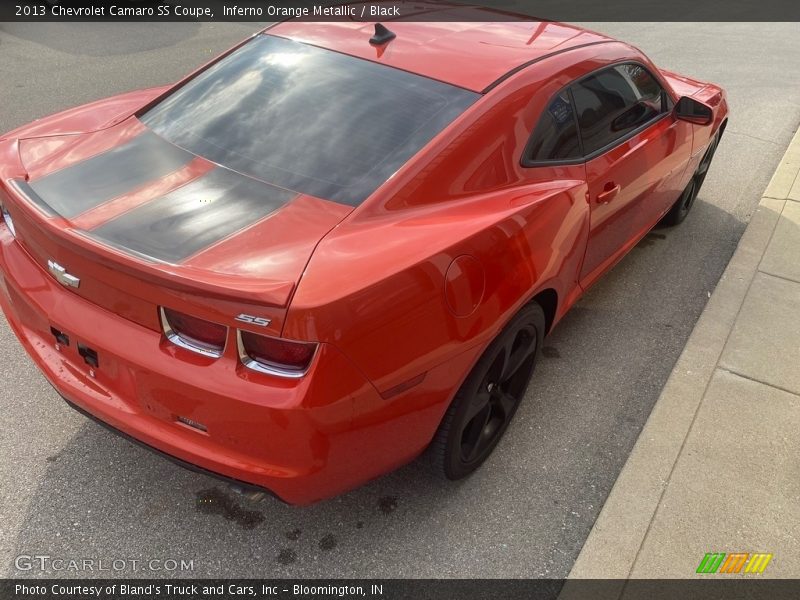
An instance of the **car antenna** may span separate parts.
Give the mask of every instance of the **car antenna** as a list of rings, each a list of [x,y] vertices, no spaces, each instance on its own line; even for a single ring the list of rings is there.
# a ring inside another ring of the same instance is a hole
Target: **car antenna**
[[[396,34],[380,23],[374,23],[375,31],[374,35],[370,38],[369,43],[375,45],[381,45],[390,41],[396,37]]]

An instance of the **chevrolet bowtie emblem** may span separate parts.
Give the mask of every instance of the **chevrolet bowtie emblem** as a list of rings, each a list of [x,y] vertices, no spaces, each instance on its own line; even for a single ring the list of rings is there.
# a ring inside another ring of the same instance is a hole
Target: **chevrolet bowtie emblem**
[[[65,286],[78,288],[80,284],[80,279],[68,273],[64,267],[52,260],[48,260],[48,270],[59,283]]]

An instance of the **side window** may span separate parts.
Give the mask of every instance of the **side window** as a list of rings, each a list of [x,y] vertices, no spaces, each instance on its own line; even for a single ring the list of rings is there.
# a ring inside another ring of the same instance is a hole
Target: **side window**
[[[536,127],[529,143],[526,155],[529,161],[561,160],[575,158],[579,158],[581,154],[576,125],[575,116],[569,93],[565,90],[557,95],[543,113]]]
[[[667,96],[655,78],[642,66],[633,63],[618,65],[605,69],[582,80],[573,86],[572,90],[585,154],[589,154],[614,142],[667,110]]]

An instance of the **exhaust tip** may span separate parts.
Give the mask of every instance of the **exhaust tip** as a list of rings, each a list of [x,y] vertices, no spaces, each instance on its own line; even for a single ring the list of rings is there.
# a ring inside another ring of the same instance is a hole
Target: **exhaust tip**
[[[266,492],[246,488],[237,484],[229,484],[229,489],[235,494],[242,497],[247,500],[253,502],[260,502],[267,496]]]
[[[204,433],[207,433],[207,427],[203,424],[183,416],[178,415],[176,418],[177,421],[187,426],[195,429]]]

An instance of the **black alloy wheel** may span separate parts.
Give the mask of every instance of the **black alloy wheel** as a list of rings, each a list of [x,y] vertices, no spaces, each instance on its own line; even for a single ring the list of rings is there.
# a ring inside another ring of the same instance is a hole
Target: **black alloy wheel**
[[[710,143],[694,174],[681,195],[667,214],[662,219],[660,224],[666,226],[674,226],[679,224],[686,218],[694,203],[698,195],[712,161],[717,146],[719,141],[719,134],[717,134]]]
[[[521,402],[532,376],[543,337],[545,324],[544,312],[538,304],[532,302],[519,312],[490,345],[465,380],[446,413],[431,445],[431,454],[436,470],[452,480],[463,478],[478,468],[491,453],[503,435]]]
[[[676,225],[685,219],[692,207],[697,197],[699,191],[698,187],[697,178],[695,175],[691,180],[682,194],[677,205],[678,210]]]

